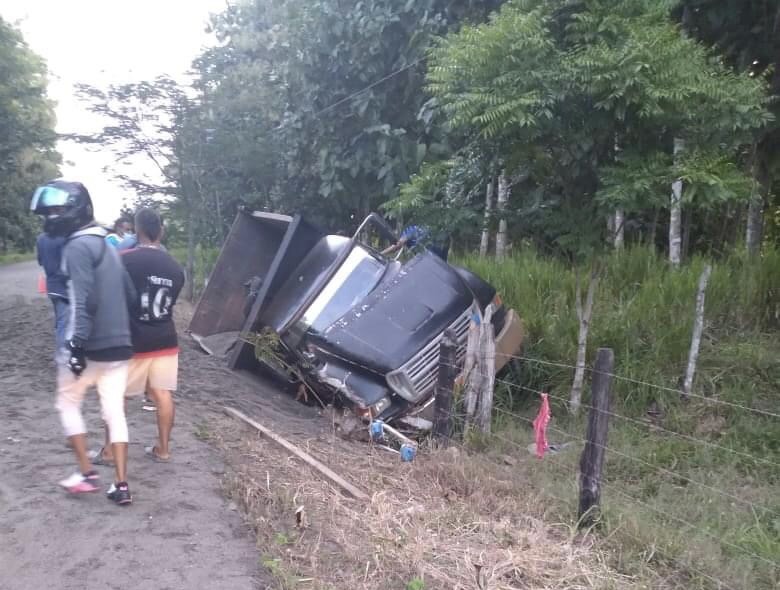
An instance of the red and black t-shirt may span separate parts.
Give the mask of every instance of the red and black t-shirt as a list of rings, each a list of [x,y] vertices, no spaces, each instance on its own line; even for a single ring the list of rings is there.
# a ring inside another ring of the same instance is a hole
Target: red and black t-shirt
[[[147,355],[143,353],[176,352],[178,345],[176,330],[173,320],[173,308],[185,281],[185,275],[181,266],[164,250],[153,247],[139,247],[133,250],[123,251],[121,257],[136,291],[136,300],[131,306],[130,325],[134,355]]]

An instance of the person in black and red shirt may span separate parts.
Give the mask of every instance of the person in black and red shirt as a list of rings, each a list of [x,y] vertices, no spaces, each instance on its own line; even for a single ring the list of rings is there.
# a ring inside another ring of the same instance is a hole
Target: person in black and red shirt
[[[136,248],[122,252],[121,257],[136,292],[134,301],[130,303],[130,323],[133,353],[128,372],[127,396],[134,396],[149,392],[156,406],[159,438],[157,444],[145,448],[146,455],[155,460],[165,462],[170,459],[169,441],[175,414],[172,392],[177,389],[178,357],[179,352],[177,334],[173,318],[173,309],[185,280],[185,274],[181,266],[162,247],[160,243],[163,233],[162,221],[157,212],[149,208],[142,208],[135,215],[135,226],[138,243]],[[110,462],[112,458],[105,447],[101,454],[103,462]]]

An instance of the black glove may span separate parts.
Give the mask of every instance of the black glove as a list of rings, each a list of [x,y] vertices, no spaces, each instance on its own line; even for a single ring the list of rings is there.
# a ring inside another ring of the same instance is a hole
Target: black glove
[[[83,348],[80,343],[70,340],[67,345],[69,356],[67,363],[67,365],[71,372],[76,376],[80,376],[87,366],[86,356]]]

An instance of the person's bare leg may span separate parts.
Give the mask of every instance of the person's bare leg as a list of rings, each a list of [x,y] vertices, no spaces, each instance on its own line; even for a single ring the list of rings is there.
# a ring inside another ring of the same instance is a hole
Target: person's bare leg
[[[69,437],[69,442],[75,453],[79,466],[80,472],[84,474],[88,473],[92,470],[92,466],[87,454],[87,449],[86,434],[78,434]]]
[[[127,482],[127,465],[128,443],[112,443],[112,452],[115,463],[116,479],[117,482]]]
[[[170,456],[169,444],[171,431],[173,427],[175,414],[175,409],[171,392],[168,390],[149,387],[149,391],[155,404],[157,411],[158,435],[159,439],[155,449],[152,450],[159,457],[167,460]]]
[[[101,453],[103,461],[113,461],[113,454],[111,446],[108,425],[104,423],[104,444],[101,450]]]
[[[110,436],[108,426],[105,422],[104,425],[104,444],[101,450],[102,461],[110,463],[114,461],[113,450],[112,445],[110,441]],[[127,398],[125,398],[125,414],[126,416],[127,404]]]

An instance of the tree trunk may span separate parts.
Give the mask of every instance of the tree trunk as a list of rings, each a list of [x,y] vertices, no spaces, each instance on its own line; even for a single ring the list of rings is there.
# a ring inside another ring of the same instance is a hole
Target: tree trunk
[[[507,224],[505,216],[506,207],[509,197],[509,185],[505,170],[502,171],[498,179],[497,207],[499,218],[499,225],[496,237],[496,258],[502,258],[506,255],[507,239]]]
[[[615,250],[622,250],[624,242],[624,210],[617,206],[612,217],[611,228],[611,240]],[[619,162],[621,149],[619,133],[615,133],[614,142],[614,159],[615,163]]]
[[[486,187],[484,218],[480,244],[480,257],[486,257],[488,252],[490,237],[490,223],[493,212],[493,199],[494,185],[493,178],[491,178]]]
[[[624,216],[624,212],[622,208],[617,208],[614,213],[613,230],[613,245],[616,250],[622,250],[624,245],[624,227],[625,221]]]
[[[224,243],[224,224],[222,216],[221,205],[221,201],[219,191],[215,191],[215,199],[217,219],[217,226],[218,230],[217,237],[219,241],[220,246]]]
[[[698,357],[704,325],[704,317],[705,295],[707,286],[711,272],[711,266],[707,264],[702,273],[699,280],[696,303],[693,332],[687,367],[683,387],[683,393],[685,397],[689,396],[692,390]]]
[[[187,299],[194,304],[195,292],[195,252],[196,242],[195,244],[194,213],[192,204],[188,202],[187,227],[187,266],[186,270],[187,274]]]
[[[598,275],[593,271],[590,276],[586,298],[583,303],[580,279],[578,274],[576,282],[575,303],[579,326],[577,356],[575,368],[575,372],[570,395],[570,412],[576,415],[579,411],[584,380],[585,365],[587,350],[587,340],[593,308],[595,293],[598,282]]]
[[[751,198],[748,209],[746,233],[746,248],[750,257],[755,257],[759,252],[762,239],[763,227],[764,203],[760,195],[755,195]]]
[[[653,219],[651,223],[649,237],[648,242],[653,248],[655,251],[656,243],[656,237],[658,221],[659,213],[659,209],[654,207],[653,214]]]
[[[673,182],[670,203],[669,251],[669,260],[673,267],[678,268],[681,262],[681,247],[682,243],[681,234],[682,210],[682,199],[683,183],[679,178]],[[674,153],[675,163],[679,160],[680,155],[685,148],[685,143],[683,139],[679,138],[674,138]]]
[[[761,151],[761,146],[756,146],[752,173],[753,179],[753,188],[748,208],[745,239],[747,252],[750,257],[754,257],[759,253],[763,236],[764,209],[767,195],[769,195],[771,182],[766,165],[763,160],[763,155]]]
[[[681,250],[681,259],[688,259],[690,244],[690,238],[692,222],[692,214],[690,210],[685,210],[683,213],[682,245]]]

